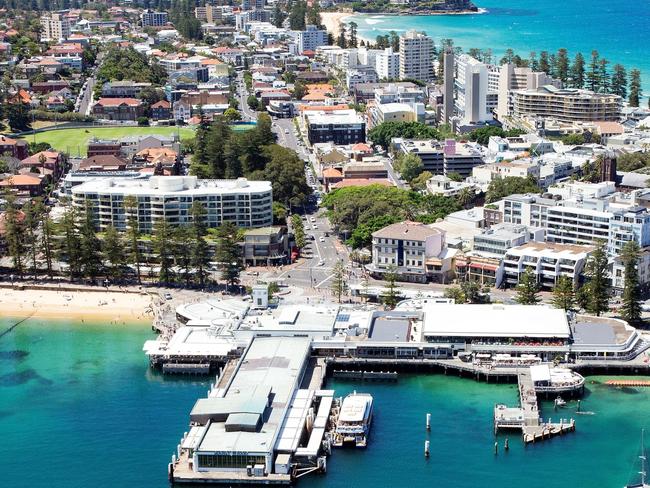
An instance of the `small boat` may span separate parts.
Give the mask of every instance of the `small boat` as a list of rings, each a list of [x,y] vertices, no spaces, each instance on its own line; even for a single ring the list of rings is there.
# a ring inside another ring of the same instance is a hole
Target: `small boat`
[[[567,402],[559,396],[555,399],[554,403],[556,408],[559,407],[565,407]]]
[[[336,426],[332,445],[336,447],[342,447],[345,445],[352,445],[358,447],[366,447],[373,411],[373,398],[370,394],[364,393],[358,393],[355,391],[347,396],[343,400]]]
[[[640,474],[640,482],[626,485],[625,488],[650,488],[650,485],[646,481],[647,472],[646,469],[646,462],[647,460],[644,447],[644,431],[642,428],[641,439],[641,448],[639,458],[641,462],[641,469],[638,474]]]

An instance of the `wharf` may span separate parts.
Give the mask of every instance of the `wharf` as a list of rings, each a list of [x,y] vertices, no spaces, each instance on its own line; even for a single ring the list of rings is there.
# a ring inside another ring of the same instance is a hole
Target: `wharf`
[[[569,432],[575,431],[575,419],[562,419],[558,422],[543,422],[540,417],[537,394],[535,390],[529,369],[521,369],[518,375],[518,384],[520,407],[516,408],[510,408],[503,405],[496,405],[494,409],[494,426],[495,434],[502,429],[514,429],[521,430],[523,440],[525,444],[536,442]]]
[[[368,371],[346,370],[333,370],[333,377],[339,379],[345,379],[367,381],[397,381],[398,377],[398,373],[389,371]]]
[[[188,374],[205,375],[209,374],[211,368],[209,363],[166,363],[162,365],[162,372],[165,374]]]

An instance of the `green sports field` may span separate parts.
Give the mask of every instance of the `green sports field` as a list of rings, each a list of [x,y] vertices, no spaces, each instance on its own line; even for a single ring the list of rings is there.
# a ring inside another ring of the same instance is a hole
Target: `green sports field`
[[[91,127],[87,128],[52,130],[31,135],[25,136],[25,138],[28,142],[48,142],[54,149],[69,153],[71,157],[80,156],[85,156],[88,142],[90,138],[105,139],[117,139],[128,136],[139,136],[152,134],[167,135],[167,136],[179,133],[181,140],[193,137],[195,129],[186,127],[179,128],[175,127],[130,127],[108,128],[96,128]]]
[[[181,140],[193,137],[195,129],[186,127],[179,128],[175,127],[130,127],[108,128],[96,128],[90,127],[86,128],[53,130],[30,135],[24,137],[29,142],[47,142],[56,150],[67,152],[73,157],[78,156],[85,156],[88,142],[88,140],[94,137],[98,139],[117,139],[128,136],[139,136],[153,134],[170,136],[179,133]]]

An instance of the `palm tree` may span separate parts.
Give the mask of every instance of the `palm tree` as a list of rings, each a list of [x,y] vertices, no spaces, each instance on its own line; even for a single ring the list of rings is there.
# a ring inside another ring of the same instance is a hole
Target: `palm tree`
[[[474,189],[469,187],[464,187],[459,192],[456,197],[458,202],[463,208],[467,208],[474,200],[476,196]]]

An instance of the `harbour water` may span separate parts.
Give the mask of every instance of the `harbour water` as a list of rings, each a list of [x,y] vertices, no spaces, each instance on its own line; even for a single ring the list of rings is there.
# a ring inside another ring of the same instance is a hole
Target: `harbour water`
[[[151,372],[140,347],[153,333],[144,325],[117,326],[56,321],[28,320],[0,339],[0,462],[2,487],[167,487],[166,466],[181,434],[187,429],[188,413],[197,398],[206,394],[208,379],[170,379]],[[376,411],[367,450],[336,450],[329,459],[327,474],[304,478],[297,486],[320,488],[395,486],[426,487],[434,486],[485,487],[497,486],[621,488],[638,469],[635,464],[641,427],[650,428],[650,389],[616,389],[599,384],[604,378],[588,378],[588,389],[582,403],[582,411],[593,411],[596,415],[575,415],[575,403],[555,413],[551,401],[541,405],[546,417],[576,417],[577,432],[525,447],[516,435],[510,435],[510,451],[503,451],[504,435],[499,436],[500,451],[495,457],[491,410],[495,403],[517,404],[516,386],[487,384],[450,376],[402,375],[396,383],[359,383],[331,380],[327,386],[344,395],[353,389],[373,393]],[[424,440],[431,440],[431,457],[427,461],[423,456]],[[432,413],[431,432],[425,430],[425,413]],[[1,319],[0,332],[15,322],[9,319]]]
[[[441,38],[451,38],[466,51],[470,48],[491,48],[496,55],[502,55],[506,49],[511,48],[523,58],[528,58],[529,52],[546,50],[553,52],[560,48],[567,48],[572,59],[576,52],[582,52],[588,62],[592,49],[598,50],[601,56],[610,60],[610,70],[614,63],[621,63],[629,70],[636,67],[642,71],[642,80],[646,95],[650,94],[650,60],[646,51],[650,43],[650,2],[643,0],[628,0],[617,2],[606,0],[549,0],[542,2],[531,0],[473,0],[477,6],[488,11],[482,14],[458,15],[412,16],[359,15],[354,17],[360,37],[374,41],[377,35],[384,35],[393,30],[399,33],[412,29],[426,32],[434,38],[438,47]]]

